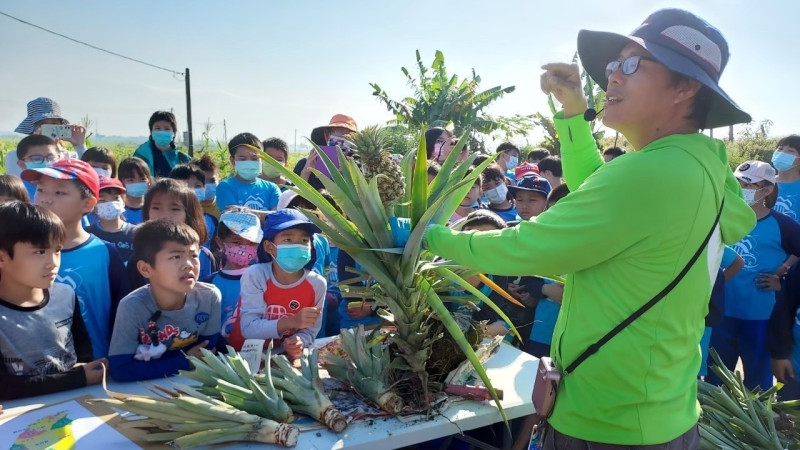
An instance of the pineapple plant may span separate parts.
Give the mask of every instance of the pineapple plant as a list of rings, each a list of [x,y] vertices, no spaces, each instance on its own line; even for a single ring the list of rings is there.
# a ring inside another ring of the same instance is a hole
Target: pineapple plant
[[[506,315],[487,297],[463,279],[477,274],[449,261],[435,261],[435,256],[423,247],[423,238],[429,224],[446,224],[479,175],[495,158],[490,158],[470,171],[477,155],[472,155],[462,162],[457,161],[466,139],[461,139],[444,163],[438,176],[428,185],[425,139],[422,135],[418,148],[404,156],[401,166],[405,182],[402,196],[397,198],[399,190],[386,191],[381,197],[380,176],[368,179],[355,163],[339,151],[339,170],[324,152],[317,152],[331,173],[330,178],[312,168],[343,213],[304,180],[264,153],[259,152],[262,159],[279,171],[296,186],[290,188],[319,208],[326,221],[310,211],[303,211],[323,232],[331,242],[352,256],[372,281],[367,289],[361,288],[357,296],[373,300],[379,306],[378,313],[395,327],[386,337],[389,351],[388,365],[385,357],[353,355],[352,364],[369,364],[371,367],[355,367],[342,372],[359,374],[390,372],[390,377],[380,382],[389,385],[405,404],[417,408],[429,409],[434,393],[441,391],[442,383],[430,379],[428,369],[430,360],[437,357],[432,350],[435,343],[449,338],[470,362],[492,395],[504,419],[505,414],[489,379],[472,346],[446,306],[445,301],[472,303],[462,297],[449,296],[449,292],[459,289],[466,289],[511,325]],[[404,247],[397,247],[389,224],[392,213],[410,221],[410,237]],[[372,347],[366,336],[356,332],[359,341],[350,346],[359,349]],[[362,149],[371,146],[380,150],[379,144],[366,144],[362,142]],[[512,324],[511,332],[519,336]]]
[[[388,146],[388,135],[385,129],[377,125],[364,127],[360,132],[349,135],[348,139],[354,144],[355,151],[361,162],[361,169],[367,181],[377,178],[378,188],[382,202],[387,205],[403,197],[405,193],[405,178],[399,165],[392,160],[390,150]]]

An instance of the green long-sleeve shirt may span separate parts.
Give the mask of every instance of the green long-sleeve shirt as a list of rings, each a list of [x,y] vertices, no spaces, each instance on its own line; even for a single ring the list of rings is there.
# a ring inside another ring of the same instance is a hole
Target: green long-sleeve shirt
[[[578,116],[566,120],[560,112],[555,121],[561,144],[565,179],[572,193],[535,219],[510,229],[488,232],[456,232],[437,225],[427,233],[427,244],[434,253],[480,271],[499,275],[568,274],[562,306],[553,337],[552,356],[563,370],[588,347],[664,288],[683,268],[709,232],[724,194],[725,202],[719,226],[706,249],[680,284],[666,297],[563,379],[550,424],[562,433],[585,440],[624,445],[662,444],[690,430],[700,417],[696,396],[696,380],[701,358],[698,344],[702,335],[710,292],[722,254],[722,242],[734,244],[753,228],[756,220],[729,168],[723,143],[700,134],[672,135],[656,140],[642,149],[603,164],[588,123]]]

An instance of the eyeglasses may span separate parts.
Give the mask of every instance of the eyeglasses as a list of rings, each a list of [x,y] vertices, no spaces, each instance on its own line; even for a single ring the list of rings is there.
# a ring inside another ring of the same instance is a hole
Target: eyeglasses
[[[50,163],[54,162],[59,158],[56,156],[51,154],[46,156],[38,155],[31,155],[23,159],[27,162],[38,163],[46,162]]]
[[[624,75],[628,76],[633,74],[637,71],[641,60],[651,61],[655,61],[654,59],[641,55],[635,55],[629,57],[622,61],[612,61],[607,64],[605,73],[607,79],[614,72],[621,68]]]

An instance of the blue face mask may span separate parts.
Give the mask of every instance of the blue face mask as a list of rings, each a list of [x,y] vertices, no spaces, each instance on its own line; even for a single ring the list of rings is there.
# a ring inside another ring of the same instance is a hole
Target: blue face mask
[[[235,161],[235,166],[236,174],[243,179],[248,181],[252,181],[260,174],[262,169],[261,165],[261,161]]]
[[[26,162],[24,166],[28,169],[38,169],[45,168],[51,163],[49,162],[45,160],[46,161],[34,162]]]
[[[146,193],[148,188],[147,182],[138,182],[134,183],[125,183],[126,191],[126,195],[131,196],[129,197],[139,198],[143,197]]]
[[[199,201],[201,202],[205,200],[205,188],[193,188],[194,193],[195,193],[198,198]]]
[[[518,157],[512,156],[508,160],[507,164],[507,168],[508,170],[512,170],[516,168],[518,164]]]
[[[277,254],[275,258],[276,263],[285,271],[291,273],[298,272],[311,261],[311,250],[309,245],[293,244],[277,245]]]
[[[795,166],[796,156],[791,154],[779,151],[774,151],[772,158],[772,163],[775,168],[779,171],[787,171],[791,169]]]
[[[217,183],[209,183],[205,184],[205,199],[208,200],[214,199],[216,195],[217,187]]]
[[[151,135],[153,140],[157,146],[162,147],[168,147],[174,138],[174,134],[172,131],[164,130],[155,130],[157,131],[152,131]]]

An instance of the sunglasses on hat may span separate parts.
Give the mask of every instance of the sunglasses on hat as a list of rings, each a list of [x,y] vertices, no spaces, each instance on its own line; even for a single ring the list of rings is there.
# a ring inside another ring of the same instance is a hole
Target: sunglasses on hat
[[[605,72],[607,79],[614,72],[621,69],[623,74],[627,76],[631,75],[637,71],[641,60],[652,61],[656,61],[655,59],[641,55],[635,55],[629,57],[622,61],[612,61],[607,64]]]

